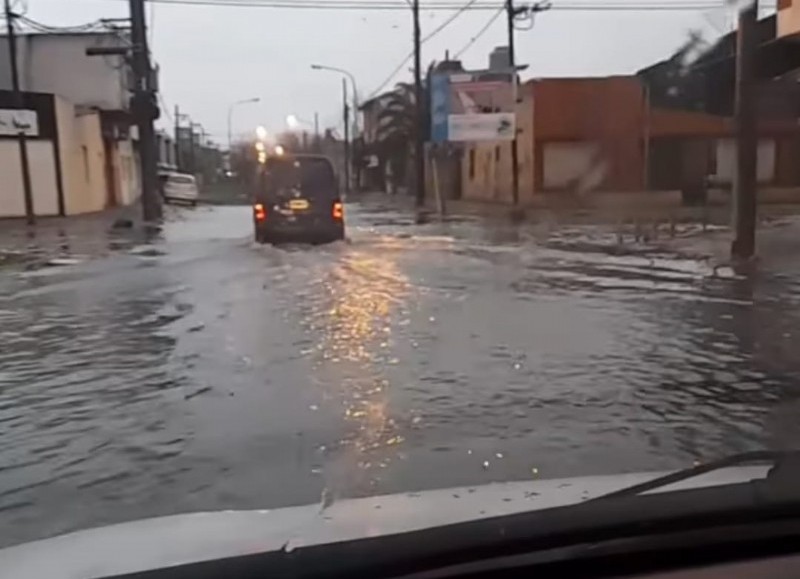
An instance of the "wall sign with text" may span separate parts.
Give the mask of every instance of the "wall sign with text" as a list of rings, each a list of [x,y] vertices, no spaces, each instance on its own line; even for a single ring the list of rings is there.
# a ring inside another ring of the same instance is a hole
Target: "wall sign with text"
[[[38,115],[36,111],[20,109],[0,109],[0,136],[15,136],[23,133],[27,136],[35,137],[39,135]]]
[[[516,132],[514,75],[510,72],[486,70],[434,73],[431,78],[431,123],[432,141],[439,143],[450,141],[500,141],[513,139]]]

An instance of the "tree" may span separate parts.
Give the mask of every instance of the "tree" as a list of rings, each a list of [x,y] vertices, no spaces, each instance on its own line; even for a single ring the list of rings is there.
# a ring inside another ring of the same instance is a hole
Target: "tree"
[[[414,145],[417,129],[422,130],[424,140],[430,140],[430,96],[429,91],[430,77],[436,66],[435,62],[429,65],[423,84],[424,101],[422,105],[425,122],[422,127],[417,127],[414,84],[410,83],[398,83],[392,92],[386,94],[382,109],[378,116],[378,126],[376,136],[377,145],[376,152],[381,161],[381,165],[390,164],[395,183],[408,183],[411,175],[408,169],[414,159]]]

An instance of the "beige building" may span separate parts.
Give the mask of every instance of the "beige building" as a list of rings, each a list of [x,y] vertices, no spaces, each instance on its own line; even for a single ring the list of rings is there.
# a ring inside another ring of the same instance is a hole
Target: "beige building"
[[[29,164],[34,214],[38,216],[64,216],[99,211],[111,206],[129,204],[138,197],[136,162],[133,149],[127,141],[115,142],[104,137],[102,112],[77,106],[58,96],[40,93],[25,93],[26,109],[19,110],[12,107],[12,95],[7,91],[0,91],[0,170],[4,177],[0,193],[0,217],[25,217],[25,198],[17,132],[23,122],[25,129]]]
[[[496,142],[474,142],[464,143],[463,154],[461,165],[461,196],[466,199],[507,203],[512,202],[512,141],[498,141]],[[530,201],[534,188],[533,139],[532,135],[533,121],[532,91],[520,90],[516,110],[516,121],[518,141],[519,188],[521,201]]]
[[[27,91],[24,110],[18,112],[9,90],[11,86],[7,43],[0,41],[0,90],[0,111],[5,110],[7,119],[14,117],[35,119],[35,130],[29,134],[29,152],[35,215],[71,215],[102,210],[106,208],[135,202],[140,194],[136,131],[131,127],[132,119],[129,109],[131,80],[128,66],[122,56],[87,56],[86,51],[92,48],[130,46],[124,32],[110,29],[106,32],[22,34],[18,38],[18,64],[22,90]],[[3,131],[0,124],[0,169],[7,184],[0,193],[0,216],[19,216],[25,214],[19,152],[14,130]]]
[[[796,0],[778,0],[777,5],[777,38],[796,36],[800,36],[800,1]]]

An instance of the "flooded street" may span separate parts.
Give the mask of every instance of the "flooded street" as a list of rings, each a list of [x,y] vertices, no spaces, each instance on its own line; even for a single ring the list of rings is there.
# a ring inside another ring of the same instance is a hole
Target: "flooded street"
[[[617,246],[614,234],[599,227],[492,226],[475,220],[414,225],[408,216],[375,204],[349,205],[349,242],[320,247],[276,247],[254,245],[248,207],[176,209],[161,238],[150,245],[124,244],[59,267],[3,270],[0,285],[0,538],[3,546],[90,526],[187,511],[281,507],[341,498],[508,480],[666,469],[741,450],[795,445],[800,428],[800,308],[800,260],[789,255],[752,276],[740,275],[692,252],[650,245]]]

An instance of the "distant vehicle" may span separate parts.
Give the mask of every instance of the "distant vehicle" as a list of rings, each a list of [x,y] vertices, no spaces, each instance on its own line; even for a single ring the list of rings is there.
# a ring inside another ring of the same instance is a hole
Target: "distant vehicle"
[[[195,178],[191,175],[173,172],[159,174],[159,181],[161,192],[165,202],[179,202],[191,204],[193,206],[197,205],[198,193],[198,189]]]
[[[256,241],[262,243],[298,242],[317,243],[327,243],[343,239],[345,235],[344,212],[335,171],[329,158],[318,155],[286,155],[270,156],[259,169],[257,190],[254,196],[253,215]]]

